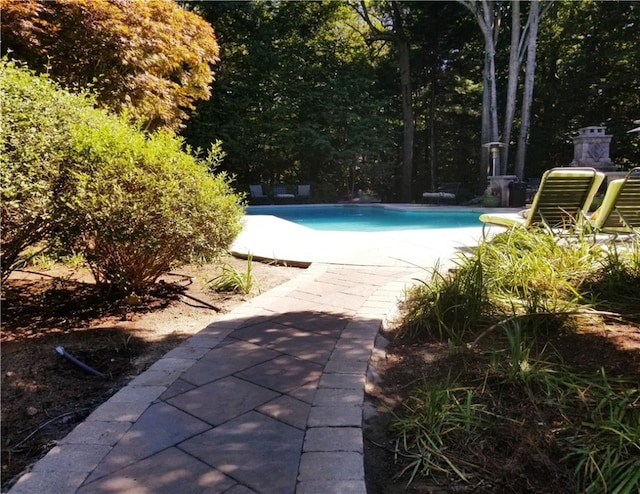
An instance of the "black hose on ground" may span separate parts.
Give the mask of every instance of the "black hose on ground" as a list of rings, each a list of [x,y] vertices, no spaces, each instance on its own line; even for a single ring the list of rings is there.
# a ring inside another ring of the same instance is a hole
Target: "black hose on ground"
[[[104,374],[94,369],[76,358],[72,355],[67,352],[62,346],[57,346],[56,351],[57,353],[84,370],[96,376],[100,377],[104,377]]]

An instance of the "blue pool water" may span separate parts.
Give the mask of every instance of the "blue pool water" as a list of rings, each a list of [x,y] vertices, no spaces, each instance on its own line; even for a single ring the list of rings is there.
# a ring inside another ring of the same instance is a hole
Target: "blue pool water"
[[[399,209],[375,205],[316,205],[294,206],[287,205],[283,206],[248,206],[247,215],[271,215],[318,230],[347,231],[385,231],[419,229],[458,228],[480,226],[479,216],[481,212],[470,210]]]

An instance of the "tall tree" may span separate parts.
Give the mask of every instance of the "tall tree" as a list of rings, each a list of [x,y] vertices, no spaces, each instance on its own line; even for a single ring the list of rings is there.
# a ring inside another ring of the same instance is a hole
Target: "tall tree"
[[[533,101],[534,78],[536,65],[536,50],[539,24],[541,15],[539,2],[535,0],[530,3],[529,16],[526,27],[528,31],[526,38],[526,67],[522,103],[520,131],[518,139],[517,152],[515,167],[515,174],[521,180],[524,176],[526,150],[530,127],[532,101]]]
[[[539,54],[536,84],[545,89],[536,93],[533,105],[535,118],[531,120],[530,142],[527,160],[527,172],[539,174],[547,167],[569,164],[573,157],[573,137],[579,128],[592,125],[605,125],[608,133],[613,136],[610,149],[612,159],[618,168],[627,169],[640,163],[640,140],[637,134],[626,133],[634,126],[633,121],[639,118],[640,98],[640,72],[636,61],[640,59],[640,3],[636,1],[580,1],[555,2],[540,30],[538,50]]]
[[[483,0],[479,2],[472,0],[457,0],[470,11],[476,20],[483,36],[484,44],[483,90],[482,111],[482,127],[481,134],[482,144],[499,141],[498,102],[496,76],[496,47],[503,17],[503,8],[492,0]],[[483,169],[487,170],[488,160],[488,153],[482,153]]]
[[[401,173],[400,200],[404,202],[410,202],[412,198],[413,160],[415,124],[413,111],[410,56],[410,44],[404,28],[403,13],[398,2],[392,1],[387,5],[381,3],[382,9],[377,20],[373,21],[367,1],[361,0],[355,7],[358,12],[369,28],[372,39],[392,42],[396,47],[398,55],[398,64],[400,75],[400,84],[402,99],[403,131],[403,155]],[[391,21],[385,23],[385,17]]]
[[[509,65],[505,111],[503,126],[502,138],[506,145],[503,150],[502,155],[500,173],[506,175],[509,153],[509,146],[511,139],[512,124],[516,110],[516,100],[518,85],[518,76],[520,69],[522,60],[521,37],[521,27],[520,0],[513,0],[511,3],[511,38],[509,58]]]
[[[325,200],[336,199],[336,188],[342,193],[353,187],[354,178],[359,188],[387,189],[393,180],[388,165],[395,150],[387,110],[388,104],[378,84],[370,50],[353,27],[357,21],[355,12],[340,2],[207,2],[196,5],[202,15],[215,25],[221,44],[221,64],[214,83],[212,100],[200,103],[196,114],[184,132],[188,142],[197,147],[207,148],[211,140],[222,139],[227,156],[222,166],[235,174],[239,183],[284,181],[290,183],[305,181],[314,183],[314,194],[321,189],[327,190]]]
[[[32,69],[47,72],[66,85],[91,86],[97,93],[99,102],[117,111],[127,111],[135,119],[142,119],[147,130],[166,128],[176,130],[182,127],[195,100],[209,98],[213,74],[211,66],[217,62],[219,50],[212,26],[197,15],[181,8],[172,0],[150,0],[142,2],[131,0],[63,0],[52,2],[41,0],[28,0],[24,1],[0,0],[2,12],[2,46],[5,53],[27,62]]]
[[[465,182],[465,187],[476,189],[478,161],[476,157],[480,131],[474,124],[480,117],[477,97],[483,85],[469,81],[482,65],[477,54],[482,52],[479,37],[469,37],[469,31],[473,32],[474,21],[463,6],[455,2],[411,2],[404,5],[409,7],[405,21],[405,29],[412,45],[411,62],[414,93],[414,112],[416,125],[414,166],[415,170],[414,187],[420,192],[431,190],[445,182]]]
[[[483,142],[501,141],[505,144],[500,162],[500,173],[507,173],[509,149],[516,106],[517,93],[521,64],[526,60],[525,79],[521,110],[521,122],[518,140],[515,171],[518,178],[523,178],[527,139],[529,131],[536,61],[536,48],[541,12],[539,0],[529,1],[529,12],[525,26],[521,28],[521,17],[520,0],[514,0],[509,3],[511,18],[511,37],[505,111],[502,135],[499,134],[497,86],[496,47],[502,19],[508,12],[508,7],[492,0],[484,0],[480,3],[470,0],[457,0],[462,4],[474,15],[481,30],[485,43],[485,58],[484,81],[485,87],[483,103]]]

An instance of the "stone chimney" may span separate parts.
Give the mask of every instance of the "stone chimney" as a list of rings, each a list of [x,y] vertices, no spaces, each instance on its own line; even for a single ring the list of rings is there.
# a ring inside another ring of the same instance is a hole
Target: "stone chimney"
[[[579,134],[573,138],[574,146],[574,158],[571,166],[577,166],[592,167],[600,171],[611,171],[616,169],[609,156],[610,145],[613,135],[606,135],[606,127],[596,126],[589,126],[579,129]]]

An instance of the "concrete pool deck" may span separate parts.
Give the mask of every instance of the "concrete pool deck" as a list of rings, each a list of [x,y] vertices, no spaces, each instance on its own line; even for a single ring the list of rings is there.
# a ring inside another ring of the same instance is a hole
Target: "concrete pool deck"
[[[307,265],[313,263],[323,263],[362,266],[406,267],[410,266],[431,267],[437,259],[451,257],[451,253],[469,246],[476,245],[482,237],[482,227],[451,228],[369,232],[327,231],[314,230],[273,216],[261,215],[249,215],[244,218],[244,228],[232,245],[231,250],[235,255],[245,256],[250,255],[256,259],[269,259],[292,265]]]

